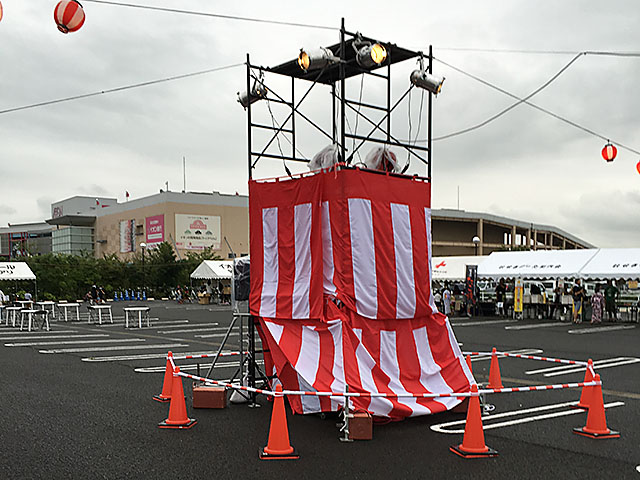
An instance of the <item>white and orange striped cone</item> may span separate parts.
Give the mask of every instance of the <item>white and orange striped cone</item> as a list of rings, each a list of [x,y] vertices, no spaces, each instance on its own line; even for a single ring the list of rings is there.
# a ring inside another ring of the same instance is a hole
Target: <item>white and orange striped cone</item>
[[[171,360],[172,356],[172,351],[169,351],[167,355],[167,359],[164,377],[163,384],[162,393],[153,396],[153,399],[159,402],[169,402],[171,399],[171,395],[173,379],[172,362]]]
[[[588,410],[591,402],[591,396],[593,392],[593,387],[583,387],[582,390],[580,399],[578,404],[572,407],[575,408]],[[594,372],[593,367],[593,363],[592,359],[588,359],[588,365],[585,374],[584,383],[592,382],[594,378],[592,372]]]
[[[492,350],[492,353],[490,367],[488,388],[503,388],[498,360],[495,346]]]
[[[498,452],[490,447],[486,446],[484,436],[479,398],[476,394],[470,397],[465,426],[465,430],[462,444],[449,447],[452,452],[464,458],[485,458],[498,456]],[[478,387],[474,383],[471,388],[471,393],[478,393]]]
[[[620,433],[609,429],[606,424],[606,418],[601,385],[597,385],[589,388],[593,390],[590,397],[590,403],[585,427],[577,428],[573,429],[574,433],[592,438],[599,439],[616,438],[620,437]],[[594,380],[600,383],[600,375],[596,374]]]
[[[284,401],[282,393],[282,387],[279,383],[276,387],[276,392],[279,394],[274,397],[271,421],[267,446],[259,451],[259,458],[263,460],[286,460],[299,459],[299,456],[295,450],[290,444]]]
[[[180,370],[179,367],[175,367],[173,374],[173,379],[172,392],[168,418],[157,425],[161,428],[188,429],[195,425],[198,422],[194,419],[188,418],[187,413],[182,381],[182,378],[179,374]]]

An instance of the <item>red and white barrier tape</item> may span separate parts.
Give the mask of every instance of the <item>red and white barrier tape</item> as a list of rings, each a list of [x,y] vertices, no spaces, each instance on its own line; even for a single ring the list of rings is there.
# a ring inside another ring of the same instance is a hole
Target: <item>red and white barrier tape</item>
[[[389,394],[385,393],[357,392],[315,392],[286,390],[282,391],[282,395],[314,396],[323,397],[354,397],[377,398],[439,398],[456,397],[461,398],[466,397],[477,396],[481,394],[523,392],[532,391],[587,387],[601,385],[602,382],[592,381],[586,382],[564,384],[508,388],[490,389],[484,389],[480,390],[476,393],[469,392],[451,393]],[[276,396],[281,395],[276,392],[232,384],[185,373],[180,371],[178,375],[190,379],[233,389],[263,394],[271,396]]]
[[[202,354],[198,355],[186,355],[178,356],[174,355],[173,358],[178,360],[187,359],[213,358],[216,357],[216,354]],[[218,356],[221,357],[238,356],[242,353],[246,355],[250,352],[222,352]]]
[[[586,366],[589,364],[587,362],[572,360],[559,359],[555,358],[547,357],[542,357],[529,355],[519,354],[505,352],[501,352],[495,351],[496,355],[519,358],[544,361],[563,364],[576,365]],[[494,352],[461,352],[465,355],[476,355],[491,356]]]

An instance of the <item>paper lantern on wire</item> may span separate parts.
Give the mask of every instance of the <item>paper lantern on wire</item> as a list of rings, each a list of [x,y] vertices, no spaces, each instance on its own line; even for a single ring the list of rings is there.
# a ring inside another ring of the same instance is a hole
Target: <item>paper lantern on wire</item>
[[[0,1],[0,20],[1,22],[3,15],[3,11],[2,4]]]
[[[608,162],[612,162],[615,158],[617,154],[617,150],[615,146],[608,142],[604,147],[602,150],[602,157]]]
[[[636,166],[638,172],[640,175],[640,161],[639,161]]]
[[[75,0],[62,0],[56,5],[54,12],[54,19],[57,25],[59,31],[65,34],[79,30],[84,23],[85,19],[83,8],[79,2]]]

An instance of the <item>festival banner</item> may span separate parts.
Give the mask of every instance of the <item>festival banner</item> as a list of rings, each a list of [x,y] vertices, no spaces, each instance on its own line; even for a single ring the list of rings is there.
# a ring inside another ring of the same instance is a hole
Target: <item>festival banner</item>
[[[220,216],[193,215],[175,214],[175,221],[176,245],[180,249],[195,250],[202,250],[208,247],[213,247],[213,249],[220,249],[221,239]]]

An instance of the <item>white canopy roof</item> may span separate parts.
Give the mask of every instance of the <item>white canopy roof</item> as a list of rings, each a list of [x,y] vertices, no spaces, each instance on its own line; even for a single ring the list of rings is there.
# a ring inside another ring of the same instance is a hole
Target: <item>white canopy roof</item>
[[[0,262],[0,280],[35,280],[36,276],[25,262]]]
[[[453,280],[465,280],[466,276],[466,265],[477,265],[489,257],[487,256],[448,256],[446,257],[432,257],[432,280],[438,281]]]
[[[580,273],[580,277],[595,279],[613,279],[636,280],[640,279],[640,248],[623,248],[619,249],[600,249],[582,269]]]
[[[227,261],[205,260],[191,273],[190,277],[193,279],[231,279],[233,270],[233,261]]]
[[[551,250],[494,252],[483,262],[478,267],[478,277],[491,278],[512,277],[535,278],[575,278],[583,276],[580,270],[598,253],[598,249],[579,249],[575,250]]]

